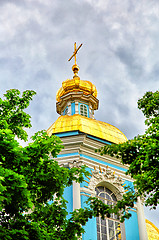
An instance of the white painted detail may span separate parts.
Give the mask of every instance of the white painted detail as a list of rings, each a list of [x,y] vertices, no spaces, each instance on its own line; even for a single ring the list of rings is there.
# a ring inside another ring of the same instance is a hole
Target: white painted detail
[[[68,114],[67,115],[71,116],[71,102],[68,102]]]
[[[81,208],[80,193],[80,183],[78,183],[74,181],[73,184],[73,210]]]
[[[138,196],[137,205],[137,212],[138,220],[139,232],[140,240],[148,240],[147,232],[146,227],[144,212],[143,205],[140,198]]]
[[[79,114],[78,107],[78,103],[79,102],[75,101],[75,114]]]

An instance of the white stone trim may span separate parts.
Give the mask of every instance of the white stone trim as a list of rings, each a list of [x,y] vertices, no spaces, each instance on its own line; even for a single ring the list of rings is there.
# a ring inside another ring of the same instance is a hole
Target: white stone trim
[[[147,232],[146,227],[144,212],[143,205],[141,201],[140,197],[138,197],[137,202],[137,212],[138,220],[139,232],[140,240],[148,240]]]
[[[78,105],[78,101],[75,101],[75,114],[79,114]]]
[[[68,114],[66,115],[71,116],[71,104],[70,100],[67,104],[68,108]]]
[[[81,204],[80,189],[80,183],[78,183],[74,181],[73,182],[73,210],[81,208]]]

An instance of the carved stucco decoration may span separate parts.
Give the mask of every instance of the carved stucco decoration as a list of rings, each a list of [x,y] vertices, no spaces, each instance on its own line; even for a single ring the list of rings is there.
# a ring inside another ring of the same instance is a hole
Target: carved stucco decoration
[[[92,195],[95,195],[95,188],[99,185],[109,185],[111,187],[113,191],[116,195],[118,199],[120,199],[124,193],[124,189],[122,185],[124,182],[120,176],[115,176],[114,172],[107,168],[104,172],[99,172],[101,171],[94,169],[96,170],[92,171],[92,176],[89,182],[88,188],[92,193]]]
[[[74,160],[72,161],[67,164],[60,164],[61,167],[65,167],[74,168],[72,167],[80,168],[82,165],[82,161],[78,161]]]
[[[82,165],[82,161],[78,161],[74,160],[75,161],[69,162],[69,168],[76,167],[76,168],[80,168]]]

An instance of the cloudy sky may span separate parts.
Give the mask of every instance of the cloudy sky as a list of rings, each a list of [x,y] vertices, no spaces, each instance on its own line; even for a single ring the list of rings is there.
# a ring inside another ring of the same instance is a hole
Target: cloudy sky
[[[58,117],[55,104],[56,100],[56,92],[61,86],[62,82],[68,78],[72,78],[73,74],[71,69],[73,62],[68,62],[69,57],[73,54],[73,45],[76,40],[77,45],[84,44],[78,53],[77,62],[80,67],[79,76],[84,80],[88,80],[95,84],[98,92],[99,108],[95,115],[96,119],[110,123],[120,129],[130,139],[136,135],[144,133],[144,118],[141,112],[137,108],[137,100],[147,91],[156,91],[159,87],[159,83],[158,79],[159,71],[159,56],[158,52],[159,42],[159,0],[153,0],[79,0],[0,0],[0,95],[2,96],[5,91],[12,88],[17,88],[23,91],[27,89],[35,90],[37,94],[27,111],[32,115],[32,128],[29,132],[30,136],[33,132],[43,129],[47,129]],[[153,212],[146,209],[146,217],[159,227],[159,210]]]

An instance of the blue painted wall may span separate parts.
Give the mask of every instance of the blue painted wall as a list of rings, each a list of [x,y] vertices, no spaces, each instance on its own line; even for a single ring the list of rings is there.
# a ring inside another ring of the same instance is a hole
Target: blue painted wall
[[[71,115],[74,115],[75,113],[75,102],[72,102],[71,105]]]
[[[68,213],[72,212],[73,210],[73,186],[69,186],[71,187],[66,187],[64,190],[64,194],[63,195],[64,199],[68,201],[69,202],[65,205],[67,205],[67,209]],[[49,204],[53,203],[53,201],[52,200],[48,202]],[[66,217],[70,218],[71,216],[71,214],[67,214],[69,215]]]
[[[67,210],[68,212],[72,212],[73,210],[73,186],[69,186],[71,187],[66,187],[64,191],[63,197],[68,201],[67,206]],[[68,214],[68,218],[72,217],[70,216],[72,215]]]
[[[126,236],[126,240],[140,240],[139,233],[138,223],[137,214],[136,212],[130,211],[130,212],[132,215],[130,219],[126,220],[125,221],[125,226]]]
[[[124,184],[126,184],[125,188],[128,187],[130,188],[130,190],[134,191],[134,187],[133,182],[131,182],[127,180],[125,180]]]
[[[96,222],[96,218],[92,217],[94,218],[90,219],[89,220],[87,223],[84,227],[85,232],[82,237],[82,240],[97,240],[97,235]],[[81,198],[81,207],[84,208],[82,207],[87,207],[86,203],[85,202],[87,199],[87,197],[82,195]]]

